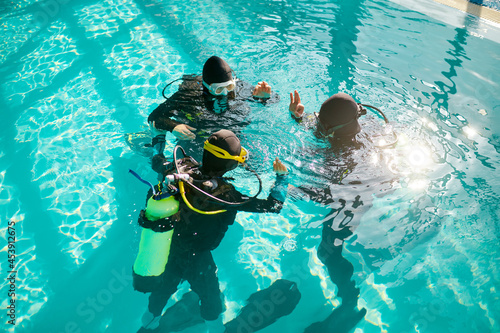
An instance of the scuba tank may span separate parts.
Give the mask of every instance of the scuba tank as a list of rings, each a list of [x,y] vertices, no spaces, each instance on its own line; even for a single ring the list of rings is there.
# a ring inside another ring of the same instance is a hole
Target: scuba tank
[[[164,271],[168,260],[174,227],[171,217],[179,210],[179,203],[175,197],[171,196],[156,201],[153,196],[148,199],[145,210],[142,210],[139,217],[139,223],[142,227],[141,236],[138,253],[133,266],[133,286],[135,290],[142,292],[150,292],[160,287],[161,283],[161,276]]]
[[[249,200],[253,200],[262,190],[261,180],[254,171],[259,181],[259,192],[254,196],[243,202],[228,202],[213,196],[194,185],[191,176],[197,178],[201,176],[198,170],[199,163],[191,157],[186,155],[181,146],[175,146],[174,151],[174,162],[168,165],[163,174],[163,180],[156,187],[147,181],[142,179],[138,174],[131,170],[128,171],[142,182],[150,186],[153,194],[147,200],[146,208],[140,212],[138,223],[142,228],[138,254],[133,266],[133,286],[135,290],[146,293],[154,291],[161,287],[162,277],[169,257],[175,222],[179,220],[179,198],[183,200],[187,207],[196,213],[210,215],[227,212],[223,209],[212,211],[204,211],[194,208],[186,197],[186,191],[185,184],[189,189],[227,206],[235,206],[243,204]],[[177,149],[182,151],[184,158],[177,159]]]
[[[179,202],[174,195],[178,192],[177,188],[169,184],[166,186],[168,191],[162,192],[164,186],[160,183],[156,188],[151,184],[143,179],[136,173],[131,170],[128,170],[141,181],[147,184],[151,187],[153,194],[147,200],[146,208],[140,212],[138,223],[142,227],[141,236],[138,253],[133,266],[133,286],[135,290],[146,293],[151,292],[157,289],[161,286],[162,278],[161,276],[165,269],[168,259],[174,228],[175,215],[179,209]],[[189,175],[169,175],[164,178],[170,183],[182,179],[188,179]]]

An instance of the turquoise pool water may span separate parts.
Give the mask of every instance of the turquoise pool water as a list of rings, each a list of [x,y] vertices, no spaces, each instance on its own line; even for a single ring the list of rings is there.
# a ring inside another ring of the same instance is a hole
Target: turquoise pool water
[[[324,320],[340,304],[335,287],[317,254],[323,220],[335,212],[334,229],[347,222],[354,234],[345,241],[342,256],[354,266],[353,280],[360,289],[359,307],[368,310],[353,332],[500,332],[499,212],[500,118],[499,81],[500,27],[427,0],[418,9],[403,1],[200,1],[196,2],[119,0],[93,1],[50,0],[1,4],[0,93],[1,97],[0,148],[1,287],[2,331],[15,332],[137,332],[148,298],[132,289],[131,270],[139,242],[140,230],[136,222],[147,188],[128,174],[129,167],[151,181],[156,178],[148,163],[148,152],[132,150],[125,140],[125,134],[145,131],[147,116],[161,100],[163,85],[185,73],[200,73],[204,61],[214,53],[226,59],[241,79],[254,83],[265,79],[281,97],[281,102],[269,106],[251,105],[250,122],[241,137],[264,181],[264,197],[273,181],[271,162],[277,154],[292,170],[291,183],[295,188],[307,184],[321,189],[330,184],[332,200],[318,203],[292,188],[281,215],[241,213],[214,255],[226,301],[225,321],[232,319],[251,292],[267,287],[279,277],[296,281],[303,297],[293,312],[261,332],[301,332],[312,323]],[[308,112],[317,111],[324,99],[341,90],[361,101],[383,109],[400,139],[396,148],[380,149],[374,146],[386,137],[380,119],[373,113],[362,119],[361,147],[332,159],[327,144],[315,138],[311,131],[294,123],[288,115],[288,93],[298,89]],[[239,187],[257,190],[252,178],[239,181]],[[184,284],[174,298],[179,299],[188,287]],[[348,169],[340,184],[336,173]],[[17,237],[9,248],[9,232]],[[202,325],[184,331],[201,332]],[[170,136],[167,151],[176,143]],[[15,313],[15,326],[7,323]],[[15,283],[8,278],[15,273]]]

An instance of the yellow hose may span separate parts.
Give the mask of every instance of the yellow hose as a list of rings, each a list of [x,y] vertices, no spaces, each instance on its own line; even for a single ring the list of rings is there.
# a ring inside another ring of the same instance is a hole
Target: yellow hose
[[[190,209],[198,213],[208,215],[212,215],[225,212],[228,210],[207,211],[202,211],[197,209],[190,204],[185,195],[185,190],[184,185],[182,181],[179,181],[179,191],[183,200]]]

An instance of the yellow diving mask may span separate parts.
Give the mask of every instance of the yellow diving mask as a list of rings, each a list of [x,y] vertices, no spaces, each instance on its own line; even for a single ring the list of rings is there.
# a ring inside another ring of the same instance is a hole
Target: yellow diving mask
[[[209,143],[207,139],[204,144],[204,149],[211,153],[215,156],[222,159],[227,159],[234,160],[241,164],[245,163],[248,158],[249,155],[247,150],[243,147],[241,147],[241,152],[239,156],[235,156],[228,153],[228,152],[221,148]]]

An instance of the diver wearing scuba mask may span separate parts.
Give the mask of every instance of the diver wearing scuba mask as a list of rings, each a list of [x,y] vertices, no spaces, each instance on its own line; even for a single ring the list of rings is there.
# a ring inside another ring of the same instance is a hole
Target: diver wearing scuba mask
[[[232,75],[232,71],[228,64],[222,59],[218,57],[214,56],[209,58],[204,65],[202,75],[202,81],[204,88],[204,94],[210,94],[214,96],[226,96],[236,88],[236,83],[235,79]]]
[[[353,98],[347,94],[343,93],[337,93],[326,100],[321,107],[319,113],[314,112],[317,124],[318,133],[325,138],[346,139],[352,139],[362,130],[358,120],[361,115],[366,114],[366,110],[359,104],[355,102]],[[289,108],[292,118],[298,121],[302,121],[304,114],[304,106],[301,102],[299,93],[295,90],[294,93],[290,93],[290,104]]]
[[[264,81],[259,82],[255,87],[247,82],[237,79],[227,62],[216,56],[212,56],[204,63],[202,76],[190,75],[185,75],[180,79],[175,80],[168,84],[165,88],[176,81],[183,80],[176,93],[167,98],[163,92],[166,101],[158,106],[147,118],[154,138],[152,143],[158,154],[163,152],[166,131],[171,132],[178,140],[194,140],[196,137],[195,130],[211,132],[223,126],[237,131],[239,126],[245,125],[245,119],[249,109],[248,102],[256,101],[266,103],[278,100],[277,95],[272,94],[270,85]],[[232,112],[225,116],[224,112]]]
[[[365,141],[367,130],[363,135],[356,138],[361,131],[361,126],[358,119],[367,112],[365,106],[375,110],[381,114],[386,124],[389,122],[383,112],[373,106],[357,103],[349,94],[337,93],[327,99],[321,106],[318,113],[306,114],[298,92],[294,91],[290,96],[289,110],[292,118],[298,122],[314,128],[316,137],[328,140],[330,145],[323,149],[324,154],[323,167],[316,176],[319,180],[317,185],[304,184],[295,188],[302,196],[331,208],[329,213],[317,217],[322,224],[322,237],[317,250],[318,257],[327,269],[331,280],[337,287],[336,295],[341,299],[341,305],[322,321],[310,325],[304,332],[325,332],[340,327],[345,327],[344,331],[349,331],[366,315],[366,309],[357,307],[360,291],[353,277],[354,265],[342,254],[345,240],[352,236],[361,216],[370,206],[375,192],[379,195],[391,187],[391,182],[384,178],[374,177],[373,173],[381,170],[368,170],[356,167],[361,161],[365,167],[367,155],[373,152],[373,145],[379,148],[392,147],[397,141],[397,136],[393,132],[393,141],[386,144],[375,145],[372,137]],[[313,147],[315,155],[318,149]],[[357,153],[352,153],[355,148]]]
[[[267,199],[249,198],[238,191],[222,176],[227,172],[248,161],[248,151],[242,147],[236,135],[228,130],[221,130],[212,134],[204,144],[202,166],[188,156],[178,160],[174,149],[174,162],[177,173],[188,173],[192,180],[185,183],[186,187],[180,186],[179,210],[176,214],[175,227],[168,260],[163,275],[163,285],[150,295],[148,310],[144,315],[146,328],[155,328],[150,323],[158,323],[163,309],[172,294],[176,292],[178,284],[183,280],[187,280],[191,285],[191,289],[199,295],[201,303],[201,316],[212,325],[216,320],[221,326],[223,307],[215,265],[211,252],[219,245],[227,230],[234,222],[238,211],[279,213],[285,200],[287,189],[287,168],[276,158],[273,164],[273,169],[276,173],[276,181]]]
[[[326,100],[321,107],[319,113],[314,112],[315,120],[317,124],[317,133],[322,137],[329,139],[346,140],[348,141],[354,139],[357,134],[362,130],[358,120],[362,115],[366,115],[367,111],[364,107],[370,108],[378,112],[383,118],[386,124],[389,124],[389,121],[383,112],[379,109],[370,105],[358,103],[349,95],[344,93],[337,93]],[[302,122],[304,118],[304,106],[301,102],[299,93],[295,90],[294,93],[290,93],[290,101],[289,110],[292,117],[298,122]],[[381,148],[391,147],[397,143],[397,135],[393,132],[392,134],[394,139],[389,143],[381,145],[376,145],[376,147]]]

